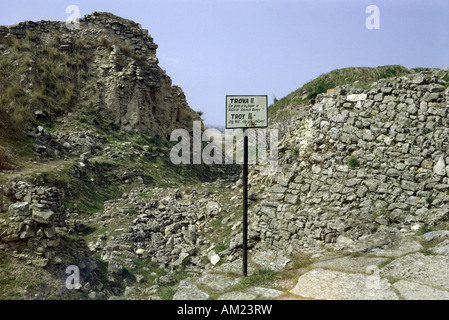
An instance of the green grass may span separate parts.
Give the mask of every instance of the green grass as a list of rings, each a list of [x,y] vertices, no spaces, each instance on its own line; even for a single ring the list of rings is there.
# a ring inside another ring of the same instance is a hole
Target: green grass
[[[380,79],[385,79],[393,77],[398,77],[410,73],[410,69],[397,65],[391,65],[389,66],[384,66],[373,68],[361,67],[337,69],[322,75],[304,85],[303,88],[307,93],[307,99],[314,99],[319,93],[324,93],[328,90],[344,84],[351,84],[359,80],[357,86],[362,87],[368,87],[371,83]]]
[[[180,269],[181,270],[177,270],[171,274],[173,277],[175,281],[175,283],[170,285],[160,286],[158,293],[159,297],[163,300],[172,300],[174,295],[176,292],[177,286],[180,282],[180,281],[185,279],[189,277],[190,275],[186,270]]]
[[[301,253],[291,258],[292,264],[291,269],[295,270],[301,268],[305,268],[312,264],[314,261],[311,257],[311,255],[309,254]]]
[[[107,283],[108,279],[108,270],[107,272],[108,266],[108,262],[105,261],[101,259],[100,254],[101,253],[94,253],[92,257],[94,258],[97,264],[98,270],[98,271],[96,274],[96,276],[99,282],[102,283]]]
[[[424,250],[420,250],[419,252],[427,256],[438,255],[429,249],[422,249]]]
[[[368,67],[352,67],[333,70],[318,77],[306,83],[300,88],[279,100],[275,99],[274,103],[268,107],[269,114],[275,114],[283,109],[287,105],[307,104],[309,99],[315,99],[318,94],[327,92],[327,90],[346,84],[352,84],[356,81],[358,81],[356,86],[364,89],[369,88],[371,84],[377,80],[403,76],[415,72],[419,72],[419,70],[415,71],[398,65],[389,65],[372,68]],[[446,73],[445,77],[449,77]]]
[[[396,258],[391,257],[389,258],[388,258],[384,261],[381,262],[376,266],[380,269],[386,266],[394,260]]]
[[[214,248],[215,252],[218,253],[225,250],[229,247],[230,236],[232,227],[230,223],[222,224],[223,219],[221,216],[213,220],[211,224],[212,232],[206,232],[202,235],[205,237],[208,237],[212,242],[216,244]]]
[[[228,245],[223,243],[222,244],[216,245],[214,248],[215,252],[218,253],[227,249],[228,247]]]
[[[4,266],[8,263],[8,256],[4,251],[0,251],[0,268]]]
[[[220,296],[221,294],[226,293],[238,291],[245,292],[247,288],[257,286],[271,286],[272,288],[273,282],[277,279],[281,279],[282,274],[276,272],[270,269],[264,268],[259,268],[254,271],[255,272],[245,277],[240,277],[239,282],[231,287],[223,291],[216,291],[211,289],[206,285],[201,284],[199,287],[210,295],[210,299],[214,300]],[[241,274],[230,271],[223,274],[231,278],[239,277]]]
[[[292,153],[295,158],[299,157],[300,153],[300,152],[299,148],[294,148],[292,151]]]
[[[434,229],[430,227],[425,225],[426,226],[422,226],[418,231],[418,234],[422,235],[423,234],[433,231],[434,231]]]
[[[2,115],[9,130],[21,128],[25,125],[34,122],[33,114],[35,110],[44,110],[52,117],[59,115],[63,112],[72,108],[77,100],[77,90],[81,71],[86,71],[87,63],[90,59],[83,47],[83,42],[76,41],[71,51],[62,51],[58,49],[59,44],[55,41],[51,46],[40,46],[35,34],[29,32],[24,39],[10,38],[2,41],[8,46],[11,53],[7,55],[3,55],[0,60],[0,103],[7,107],[8,113]],[[21,80],[22,75],[27,75],[33,79],[31,90],[26,90]]]
[[[64,191],[63,203],[68,210],[75,210],[82,213],[92,214],[103,210],[103,202],[107,200],[120,197],[124,189],[117,182],[119,181],[118,174],[115,170],[120,171],[120,168],[107,162],[93,162],[82,169],[77,165],[67,165],[64,169],[57,171],[52,170],[43,172],[30,178],[31,182],[40,185],[45,185],[54,186]]]
[[[441,242],[441,240],[437,239],[430,241],[420,241],[421,245],[422,245],[423,249],[419,251],[425,255],[435,255],[435,253],[431,251],[431,248],[435,247],[437,244]],[[422,226],[418,231],[417,235],[422,235],[429,232],[431,232],[437,230],[428,226]],[[446,228],[441,229],[445,231]]]
[[[355,157],[351,157],[349,158],[347,163],[348,163],[349,168],[354,169],[358,167],[359,167],[359,162],[357,158]]]
[[[7,47],[10,53],[0,56],[0,114],[0,145],[12,155],[7,159],[0,153],[0,167],[6,167],[11,163],[16,163],[25,156],[29,158],[32,153],[32,144],[22,130],[28,126],[37,126],[46,123],[46,127],[55,119],[73,108],[78,100],[78,90],[80,82],[85,80],[87,72],[87,64],[91,58],[88,54],[81,39],[76,40],[71,50],[65,51],[59,50],[59,41],[55,33],[52,43],[44,47],[36,34],[29,31],[23,39],[12,37],[0,39],[1,43]],[[48,118],[44,120],[36,120],[33,113],[39,109],[48,113]]]
[[[0,170],[4,170],[11,169],[10,160],[11,162],[10,157],[8,154],[8,152],[4,147],[0,146]]]
[[[173,286],[164,286],[160,288],[158,294],[161,300],[172,300],[174,295],[176,292],[176,288]]]
[[[244,288],[252,286],[268,285],[269,284],[277,277],[277,273],[273,270],[264,268],[259,268],[261,269],[258,269],[252,274],[246,277],[242,277],[240,280],[240,285]]]
[[[274,114],[280,110],[281,110],[287,106],[287,105],[291,104],[295,105],[301,103],[305,103],[306,101],[305,99],[301,98],[292,98],[296,92],[297,91],[294,92],[289,95],[278,100],[268,107],[268,114]]]

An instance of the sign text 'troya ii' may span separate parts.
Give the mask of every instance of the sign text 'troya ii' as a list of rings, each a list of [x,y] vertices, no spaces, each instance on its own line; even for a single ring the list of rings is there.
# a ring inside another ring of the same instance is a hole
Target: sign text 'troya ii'
[[[245,128],[263,128],[267,127],[267,103],[268,99],[266,95],[249,96],[245,95],[240,96],[234,95],[226,95],[226,129]]]

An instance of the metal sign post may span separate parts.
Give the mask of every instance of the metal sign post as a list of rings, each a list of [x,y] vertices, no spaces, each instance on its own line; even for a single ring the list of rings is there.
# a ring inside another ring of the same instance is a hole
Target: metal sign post
[[[248,221],[247,217],[248,201],[247,202],[248,194],[248,137],[244,128],[243,132],[244,138],[244,142],[243,159],[244,157],[243,166],[243,178],[242,176],[243,184],[243,218],[242,222],[243,234],[243,266],[242,270],[243,276],[247,277],[247,221]]]
[[[249,128],[263,128],[267,127],[268,120],[267,111],[267,95],[259,96],[249,96],[245,95],[239,96],[232,96],[228,95],[226,98],[226,129],[232,129],[239,128],[243,129],[243,170],[242,174],[243,186],[243,217],[242,221],[243,235],[243,261],[242,270],[243,276],[247,277],[248,254],[247,256],[248,246],[247,236],[248,222],[248,135],[246,129]]]

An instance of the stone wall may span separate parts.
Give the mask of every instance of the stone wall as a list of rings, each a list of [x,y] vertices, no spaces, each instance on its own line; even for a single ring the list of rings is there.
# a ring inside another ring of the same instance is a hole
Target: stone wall
[[[56,258],[54,252],[60,243],[60,235],[65,229],[66,212],[61,200],[62,195],[60,191],[53,187],[37,186],[33,186],[21,181],[13,181],[2,192],[14,201],[8,208],[7,214],[0,219],[0,249],[9,251],[20,252],[21,258],[25,258],[34,265],[42,267],[46,266],[49,261]]]
[[[90,273],[97,270],[96,262],[90,255],[90,251],[85,241],[67,236],[84,231],[86,227],[77,217],[66,210],[62,200],[63,192],[57,188],[31,184],[14,179],[0,187],[0,251],[4,251],[10,256],[18,259],[24,263],[37,267],[58,270],[65,269],[68,264],[75,264],[84,272]]]
[[[141,28],[141,25],[108,13],[94,12],[79,19],[79,27],[68,29],[66,22],[41,20],[37,22],[31,21],[27,21],[7,26],[0,26],[0,37],[14,36],[21,37],[25,37],[27,33],[33,33],[42,38],[46,35],[50,37],[60,34],[67,35],[62,37],[62,42],[71,37],[76,37],[86,39],[90,37],[98,37],[105,35],[112,39],[113,36],[117,36],[118,40],[123,41],[129,41],[130,48],[137,53],[143,53],[157,65],[156,50],[159,47],[153,42],[153,38],[148,34],[148,30]],[[65,41],[68,43],[62,43],[61,46],[68,46],[72,41]]]
[[[254,174],[250,185],[256,187],[263,183],[268,190],[267,197],[252,207],[252,228],[261,235],[262,245],[282,249],[291,254],[305,247],[321,244],[336,246],[341,242],[353,240],[381,229],[396,228],[404,231],[434,225],[449,218],[449,128],[448,111],[449,91],[446,83],[431,71],[391,80],[381,80],[370,89],[349,87],[318,96],[315,104],[309,106],[309,110],[292,125],[279,144],[280,160],[279,173],[268,179]]]

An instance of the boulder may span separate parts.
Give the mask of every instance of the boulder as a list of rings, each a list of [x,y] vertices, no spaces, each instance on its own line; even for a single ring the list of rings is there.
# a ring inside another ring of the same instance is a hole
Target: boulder
[[[384,276],[388,276],[396,278],[415,282],[426,285],[442,288],[449,291],[449,279],[447,276],[447,271],[449,267],[449,256],[443,255],[427,255],[417,252],[418,253],[409,254],[394,260],[388,265],[381,269],[380,274]]]
[[[217,202],[213,201],[209,201],[206,205],[206,212],[208,216],[214,216],[218,214],[221,210],[221,209]]]
[[[399,298],[391,289],[388,280],[381,278],[377,275],[357,274],[353,274],[330,270],[319,269],[309,271],[300,276],[296,285],[290,292],[301,297],[308,298],[328,300],[398,300]]]
[[[181,281],[173,297],[173,300],[206,300],[209,298],[209,294],[201,290],[195,285],[188,281],[188,280],[189,279],[181,280]]]
[[[55,212],[51,211],[52,210],[41,211],[33,210],[32,215],[32,219],[37,222],[43,224],[51,224],[54,219],[56,215]]]
[[[443,176],[447,175],[446,174],[446,166],[445,162],[444,157],[445,156],[441,155],[436,163],[433,168],[433,172],[438,175]]]
[[[16,202],[18,203],[14,203],[9,206],[9,210],[12,214],[25,217],[30,215],[31,214],[30,209],[29,202]]]
[[[112,260],[111,259],[108,263],[108,267],[107,270],[109,275],[113,276],[117,276],[121,275],[123,271],[123,267],[119,262]]]

